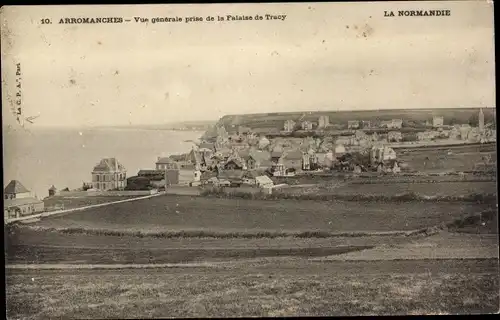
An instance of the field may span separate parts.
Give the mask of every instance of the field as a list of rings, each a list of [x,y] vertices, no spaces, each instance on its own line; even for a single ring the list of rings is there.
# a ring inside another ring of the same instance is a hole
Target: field
[[[483,157],[488,156],[496,163],[496,147],[493,143],[485,146],[480,145],[468,146],[450,147],[440,148],[436,147],[430,148],[400,149],[396,150],[399,159],[404,161],[409,164],[411,169],[421,172],[444,171],[473,171],[476,165],[484,163]],[[451,154],[447,154],[450,149]]]
[[[9,318],[37,319],[42,318],[126,318],[181,317],[298,316],[327,316],[421,314],[460,314],[497,312],[499,298],[498,263],[497,259],[469,260],[376,261],[364,262],[314,262],[296,259],[270,261],[231,263],[220,266],[192,268],[183,268],[104,270],[55,270],[41,270],[7,271],[7,313]]]
[[[332,176],[314,180],[318,185],[283,189],[290,194],[313,195],[315,199],[255,199],[166,195],[45,218],[30,224],[17,224],[5,228],[6,254],[7,318],[141,318],[164,317],[323,316],[492,313],[499,311],[498,215],[495,198],[497,181],[493,176],[469,174],[465,176],[393,176],[345,178]],[[430,150],[405,155],[410,159]],[[298,181],[305,184],[310,177],[300,177]],[[469,158],[463,158],[464,163],[473,163]]]
[[[313,186],[308,187],[283,189],[283,192],[292,193],[312,193],[316,195],[340,195],[338,196],[361,195],[382,196],[390,194],[395,195],[410,194],[414,193],[422,196],[451,197],[464,197],[468,195],[479,194],[496,194],[496,182],[464,182],[456,181],[454,182],[439,182],[434,184],[413,182],[403,183],[372,183],[368,184],[356,183],[327,183],[323,185]]]
[[[451,221],[457,218],[491,208],[489,204],[433,202],[369,202],[347,201],[325,201],[221,199],[198,197],[166,195],[142,200],[82,211],[44,219],[32,225],[48,228],[65,228],[115,230],[129,232],[160,233],[165,232],[203,230],[209,234],[228,233],[232,232],[243,233],[276,232],[282,233],[313,232],[321,231],[328,232],[351,232],[360,231],[367,232],[411,230]]]

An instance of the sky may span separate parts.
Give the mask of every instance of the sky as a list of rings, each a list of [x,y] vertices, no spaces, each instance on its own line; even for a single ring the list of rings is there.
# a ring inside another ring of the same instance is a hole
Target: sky
[[[2,50],[3,124],[16,124],[9,108],[11,97],[15,95],[16,63],[21,65],[22,109],[25,116],[39,116],[35,121],[37,126],[92,126],[157,124],[182,121],[215,120],[227,114],[295,111],[358,110],[415,108],[493,107],[495,99],[493,5],[485,1],[459,1],[461,2],[253,4],[14,7],[2,7]],[[286,15],[285,20],[159,23],[135,23],[133,18],[215,16],[228,14],[253,16],[260,14]],[[59,19],[67,17],[122,17],[133,21],[123,24],[58,24]],[[452,15],[444,17],[383,17],[385,11],[448,9]],[[41,19],[51,19],[51,25],[40,24]]]

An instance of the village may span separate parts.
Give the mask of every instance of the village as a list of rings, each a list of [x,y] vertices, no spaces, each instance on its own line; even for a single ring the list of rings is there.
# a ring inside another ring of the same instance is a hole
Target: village
[[[54,186],[49,187],[47,200],[54,196],[76,197],[89,197],[138,196],[167,191],[183,193],[186,188],[213,189],[236,188],[240,191],[253,193],[258,192],[270,193],[286,185],[276,179],[297,177],[303,175],[321,175],[339,172],[356,174],[373,172],[373,174],[397,174],[412,171],[411,164],[402,160],[397,151],[399,147],[487,143],[496,142],[496,130],[492,123],[485,123],[483,112],[480,108],[478,115],[478,127],[467,124],[445,125],[443,117],[434,117],[426,123],[423,131],[405,130],[402,119],[385,120],[375,124],[367,121],[349,121],[344,126],[332,125],[328,116],[319,116],[318,122],[285,120],[280,135],[256,134],[250,127],[238,126],[235,130],[227,129],[223,125],[216,126],[216,136],[193,145],[191,151],[182,155],[159,156],[151,167],[139,170],[135,176],[129,176],[125,167],[115,158],[104,158],[93,167],[89,181],[76,190],[63,189],[59,190]],[[64,205],[47,206],[18,181],[13,179],[4,189],[4,218],[17,218],[43,212],[64,209]],[[318,134],[332,128],[345,130],[332,134]],[[292,136],[296,133],[314,132],[315,135],[300,137]]]

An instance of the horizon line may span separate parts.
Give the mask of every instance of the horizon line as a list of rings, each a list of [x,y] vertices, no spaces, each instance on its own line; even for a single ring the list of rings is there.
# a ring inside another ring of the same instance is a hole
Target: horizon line
[[[496,106],[487,107],[451,107],[429,108],[402,108],[380,109],[369,109],[347,110],[309,110],[281,111],[275,112],[271,111],[267,112],[243,113],[228,113],[214,119],[186,120],[173,121],[169,122],[155,123],[122,124],[84,125],[86,124],[76,125],[60,125],[48,124],[32,125],[29,127],[48,128],[101,128],[124,127],[155,126],[159,126],[172,125],[193,122],[216,122],[224,117],[229,116],[259,115],[270,114],[304,113],[342,113],[357,112],[398,111],[433,111],[447,109],[460,109],[464,110],[469,109],[496,109]],[[16,126],[16,123],[12,124],[2,124],[3,130],[7,127],[12,127]]]

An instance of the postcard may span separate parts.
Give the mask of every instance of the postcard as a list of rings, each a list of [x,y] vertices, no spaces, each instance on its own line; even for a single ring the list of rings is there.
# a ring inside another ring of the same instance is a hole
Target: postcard
[[[7,319],[64,318],[184,318],[403,315],[499,313],[499,287],[495,69],[493,6],[491,1],[396,1],[376,2],[214,4],[5,6],[0,9],[5,252]]]

